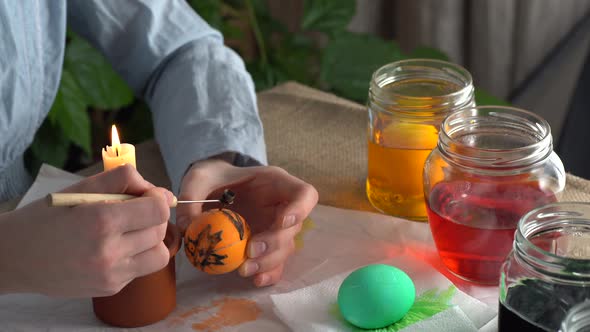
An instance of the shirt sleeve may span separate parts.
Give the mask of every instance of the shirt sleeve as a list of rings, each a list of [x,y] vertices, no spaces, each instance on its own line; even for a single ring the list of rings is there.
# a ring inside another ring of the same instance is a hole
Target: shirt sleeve
[[[147,102],[152,112],[156,139],[160,147],[174,193],[178,191],[182,177],[191,163],[216,155],[234,153],[234,163],[243,166],[267,164],[262,124],[259,118],[253,82],[240,57],[232,50],[224,45],[222,35],[212,28],[189,7],[185,0],[68,0],[68,26],[100,50],[137,94]]]

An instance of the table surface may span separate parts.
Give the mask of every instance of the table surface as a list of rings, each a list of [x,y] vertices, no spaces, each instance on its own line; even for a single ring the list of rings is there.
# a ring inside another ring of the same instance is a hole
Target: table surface
[[[294,83],[287,83],[258,94],[260,115],[264,125],[269,163],[284,168],[290,173],[314,185],[320,194],[319,203],[323,205],[356,210],[376,212],[369,203],[365,195],[366,159],[366,111],[364,107],[338,97]],[[136,145],[138,171],[149,181],[159,186],[170,187],[170,182],[166,174],[165,169],[157,143],[152,140]],[[561,198],[562,201],[583,201],[590,202],[590,181],[568,174],[566,189]],[[102,171],[102,164],[96,164],[79,172],[82,176],[89,176]],[[0,212],[14,208],[18,200],[0,203]]]

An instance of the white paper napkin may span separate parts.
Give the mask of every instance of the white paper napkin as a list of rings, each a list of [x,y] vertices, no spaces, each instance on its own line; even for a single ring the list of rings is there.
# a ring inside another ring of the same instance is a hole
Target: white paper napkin
[[[453,284],[435,269],[419,260],[412,259],[408,257],[401,256],[381,262],[400,268],[412,278],[416,288],[416,303],[422,299],[427,291],[434,292],[441,295],[451,287],[450,291],[455,292],[448,304],[448,308],[432,316],[400,330],[405,332],[416,331],[425,331],[434,329],[438,332],[472,332],[477,331],[495,318],[496,314],[495,310],[478,300],[455,288]],[[349,324],[340,317],[336,306],[338,290],[342,282],[352,271],[348,271],[308,287],[302,288],[288,293],[271,295],[271,299],[275,307],[276,314],[294,331],[308,332],[321,331],[345,331],[358,330]],[[398,331],[392,328],[382,331]]]
[[[496,332],[497,328],[496,315],[498,287],[483,287],[467,283],[449,274],[439,259],[427,224],[408,221],[379,214],[342,209],[319,205],[310,214],[311,221],[301,234],[301,246],[285,267],[282,281],[273,287],[259,288],[251,287],[251,282],[234,274],[211,276],[196,271],[182,253],[177,258],[177,308],[166,320],[135,330],[140,331],[194,331],[197,323],[219,318],[214,304],[221,299],[249,300],[247,307],[256,304],[262,313],[255,320],[235,325],[227,324],[215,329],[221,331],[286,331],[290,329],[302,331],[350,329],[348,325],[331,325],[335,319],[333,313],[325,313],[325,302],[335,303],[335,295],[342,280],[353,269],[375,262],[385,262],[402,268],[413,278],[420,295],[423,290],[434,289],[447,290],[453,284],[464,292],[457,291],[449,309],[409,327],[405,331],[428,331],[434,323],[438,332],[451,331],[465,331]],[[61,299],[29,294],[0,295],[0,331],[114,331],[119,329],[104,325],[93,316],[90,299]],[[80,176],[63,171],[47,165],[43,165],[34,183],[18,206],[21,207],[52,192],[58,191],[80,180]],[[212,308],[196,314],[189,314],[197,308]],[[325,299],[318,295],[325,292]],[[312,310],[319,307],[323,310]]]
[[[43,164],[40,169],[36,178],[32,185],[23,197],[17,206],[18,209],[34,201],[42,198],[49,193],[56,192],[61,190],[83,179],[83,177],[54,167],[47,164]]]

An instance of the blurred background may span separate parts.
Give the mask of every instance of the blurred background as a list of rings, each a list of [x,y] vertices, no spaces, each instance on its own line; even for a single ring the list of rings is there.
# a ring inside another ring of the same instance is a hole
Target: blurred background
[[[448,60],[465,66],[474,76],[477,104],[510,104],[530,110],[544,117],[551,125],[557,151],[569,172],[590,179],[590,150],[585,142],[590,142],[590,108],[590,0],[338,0],[188,0],[189,5],[212,26],[224,34],[226,44],[242,56],[255,83],[257,92],[287,81],[296,81],[363,104],[366,100],[369,81],[373,71],[386,63],[407,58],[422,57]],[[82,39],[69,31],[61,83],[56,100],[26,156],[27,167],[34,175],[43,161],[73,172],[100,160],[100,149],[109,143],[110,125],[116,123],[125,142],[137,143],[153,138],[153,133],[149,108],[129,90],[126,84],[97,51]]]

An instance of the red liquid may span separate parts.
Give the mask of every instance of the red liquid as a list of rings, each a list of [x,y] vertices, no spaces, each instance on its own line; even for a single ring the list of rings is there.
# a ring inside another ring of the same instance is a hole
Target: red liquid
[[[433,187],[427,207],[430,227],[441,259],[447,268],[456,275],[471,281],[488,284],[498,284],[501,266],[505,258],[512,248],[515,230],[519,219],[533,208],[556,201],[554,194],[541,189],[538,182],[518,183],[495,183],[457,181],[453,182],[441,182]]]

